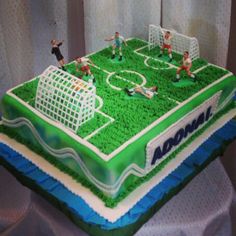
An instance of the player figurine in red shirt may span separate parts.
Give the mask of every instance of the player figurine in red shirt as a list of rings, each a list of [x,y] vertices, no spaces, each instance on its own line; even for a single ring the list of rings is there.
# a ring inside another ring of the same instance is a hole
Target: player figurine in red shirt
[[[158,57],[162,57],[163,54],[166,48],[168,50],[169,60],[170,63],[172,60],[172,49],[171,40],[173,37],[171,33],[170,32],[170,31],[163,32],[162,30],[163,38],[164,42],[163,43],[161,51]]]
[[[187,51],[185,51],[183,55],[182,64],[177,70],[176,74],[176,78],[175,78],[174,82],[178,82],[180,79],[180,73],[183,69],[184,70],[187,72],[188,76],[189,76],[193,79],[194,83],[196,81],[196,77],[193,73],[192,74],[190,70],[192,66],[192,61],[190,57],[189,56],[189,52]]]
[[[90,59],[83,57],[78,57],[78,59],[77,57],[75,61],[76,63],[76,70],[78,73],[79,69],[87,76],[90,76],[89,82],[91,82],[95,83],[95,79],[93,74],[92,74],[89,66],[88,63],[91,63],[93,66],[94,64]]]

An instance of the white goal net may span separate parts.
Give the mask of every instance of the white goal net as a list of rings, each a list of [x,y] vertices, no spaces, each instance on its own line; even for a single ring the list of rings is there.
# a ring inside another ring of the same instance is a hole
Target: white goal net
[[[188,51],[190,56],[192,60],[199,58],[199,46],[198,41],[196,38],[187,36],[176,32],[172,30],[168,30],[160,27],[161,26],[149,25],[149,50],[150,50],[158,46],[162,47],[162,46],[164,42],[164,35],[163,35],[166,31],[170,31],[171,35],[173,36],[171,40],[172,49],[173,51],[182,55],[184,51]]]
[[[53,66],[49,66],[39,77],[39,81],[37,89],[35,105],[36,109],[51,119],[59,122],[72,131],[77,132],[78,128],[84,123],[90,119],[94,117],[95,107],[95,96],[96,90],[95,86],[80,79],[76,77]]]

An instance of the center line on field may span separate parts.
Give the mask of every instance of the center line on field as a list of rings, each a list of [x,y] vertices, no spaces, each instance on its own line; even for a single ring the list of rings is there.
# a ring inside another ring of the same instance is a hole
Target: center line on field
[[[97,69],[102,71],[108,74],[109,75],[113,73],[114,72],[110,72],[104,69],[103,69],[100,67],[94,64],[93,65],[89,63],[90,66],[97,68]]]

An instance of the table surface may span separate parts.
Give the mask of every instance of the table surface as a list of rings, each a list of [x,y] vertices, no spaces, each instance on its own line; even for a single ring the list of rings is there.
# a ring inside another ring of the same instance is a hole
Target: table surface
[[[228,176],[224,168],[219,159],[213,162],[187,185],[180,193],[175,196],[156,213],[136,234],[137,236],[152,235],[164,236],[193,235],[232,235],[231,230],[231,220],[232,210],[236,208],[234,189]],[[22,185],[8,172],[2,167],[0,167],[0,232],[4,235],[57,235],[79,235],[83,236],[87,235],[75,225],[64,215],[45,200],[38,195]]]

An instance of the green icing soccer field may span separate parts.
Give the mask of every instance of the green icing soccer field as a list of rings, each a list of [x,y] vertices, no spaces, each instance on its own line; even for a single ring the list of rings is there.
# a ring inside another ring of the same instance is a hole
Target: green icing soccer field
[[[120,146],[176,106],[216,80],[228,73],[228,71],[211,65],[202,59],[193,60],[192,72],[196,71],[197,79],[195,83],[183,73],[181,83],[176,84],[171,81],[175,78],[176,69],[182,56],[175,53],[173,55],[174,60],[171,64],[167,62],[169,57],[158,58],[159,48],[149,51],[148,48],[148,43],[137,39],[129,39],[127,47],[123,46],[123,51],[124,59],[120,62],[116,59],[111,61],[111,48],[109,47],[89,56],[90,59],[94,62],[95,66],[91,66],[91,70],[96,79],[96,92],[97,96],[96,103],[97,110],[95,117],[80,127],[78,134],[80,137],[84,138],[106,154],[110,154]],[[27,83],[13,91],[16,95],[33,106],[37,87],[37,80]],[[158,94],[151,99],[147,99],[141,95],[137,95],[130,97],[124,92],[124,88],[131,88],[137,86],[159,86]],[[71,63],[66,66],[68,72],[76,76],[82,76],[76,71],[74,63]]]

